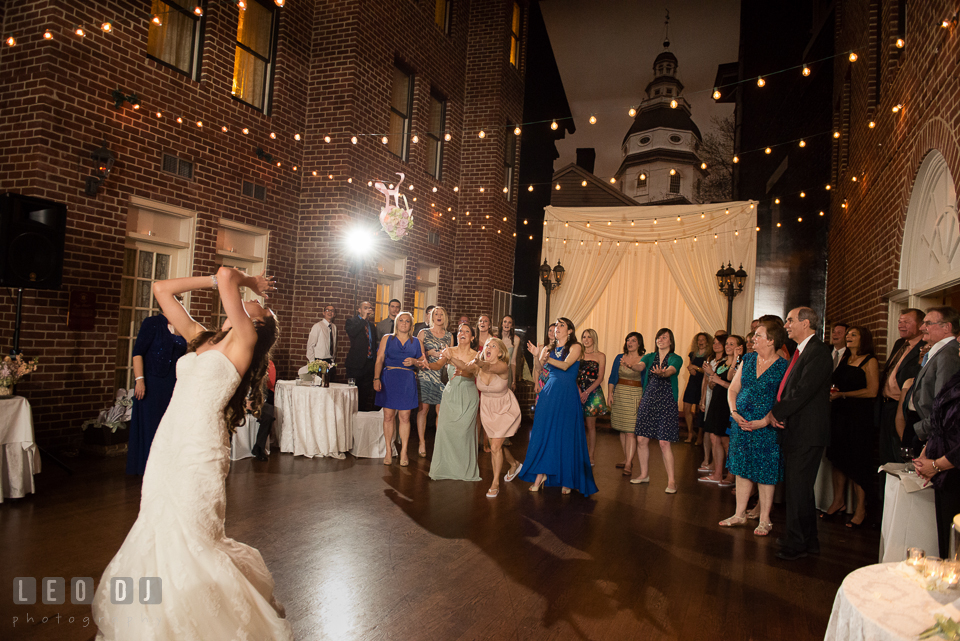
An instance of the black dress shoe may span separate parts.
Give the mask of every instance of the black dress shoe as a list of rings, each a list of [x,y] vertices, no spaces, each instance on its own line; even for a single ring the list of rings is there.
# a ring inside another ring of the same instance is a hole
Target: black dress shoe
[[[251,452],[256,459],[260,461],[268,461],[268,458],[262,447],[256,445],[252,448]]]
[[[776,552],[775,556],[780,559],[788,561],[792,561],[807,557],[809,553],[805,550],[795,550],[788,548],[784,548]]]

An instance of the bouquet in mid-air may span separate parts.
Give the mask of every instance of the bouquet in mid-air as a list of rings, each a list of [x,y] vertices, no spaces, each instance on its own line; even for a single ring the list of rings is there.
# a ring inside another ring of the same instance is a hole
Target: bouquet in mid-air
[[[408,204],[406,196],[400,193],[400,185],[406,176],[402,173],[398,173],[400,180],[395,187],[389,187],[380,182],[376,182],[374,186],[377,190],[384,194],[386,198],[386,202],[379,215],[381,226],[391,239],[396,241],[403,237],[413,226],[412,208]],[[403,206],[399,205],[401,197],[403,201]]]

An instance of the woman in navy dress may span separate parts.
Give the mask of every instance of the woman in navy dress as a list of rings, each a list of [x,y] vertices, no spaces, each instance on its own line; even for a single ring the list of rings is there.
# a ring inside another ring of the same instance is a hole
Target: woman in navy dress
[[[136,378],[129,437],[126,474],[143,475],[151,446],[161,419],[166,411],[176,382],[176,361],[186,353],[187,345],[186,340],[176,332],[165,316],[161,314],[144,319],[138,332],[133,351],[133,370]]]
[[[700,405],[704,374],[703,365],[709,358],[709,347],[712,339],[708,334],[701,332],[694,337],[688,357],[689,361],[687,368],[689,376],[683,395],[683,404],[684,416],[688,434],[685,442],[689,443],[693,442],[696,435],[696,445],[701,445],[703,440],[702,425],[695,426],[697,414]]]
[[[399,430],[401,441],[400,466],[409,465],[407,451],[410,429],[410,411],[418,406],[417,377],[415,367],[423,354],[420,342],[412,337],[413,317],[409,312],[400,312],[395,319],[394,334],[388,334],[381,338],[374,370],[374,388],[376,392],[376,404],[384,409],[384,435],[388,449],[384,462],[385,466],[392,464],[392,447],[394,436],[394,420],[399,413]]]
[[[575,327],[569,319],[559,318],[556,325],[554,342],[542,351],[540,363],[550,373],[538,399],[528,448],[520,476],[522,480],[533,483],[528,490],[538,492],[544,484],[562,487],[562,493],[569,494],[571,487],[588,496],[597,491],[588,454],[583,413],[577,379],[582,348],[576,338]]]
[[[638,442],[638,455],[640,463],[640,475],[631,479],[632,484],[649,483],[649,443],[651,439],[658,440],[668,479],[666,493],[674,495],[677,491],[674,470],[674,459],[670,445],[679,440],[678,385],[678,373],[684,361],[675,352],[675,341],[673,331],[662,327],[657,333],[655,341],[656,347],[654,351],[643,356],[641,363],[644,376],[643,386],[644,394],[637,412],[635,432]]]
[[[754,352],[746,354],[728,390],[728,399],[731,415],[731,429],[728,468],[736,477],[736,514],[720,522],[720,527],[731,527],[747,523],[746,508],[755,483],[759,484],[760,510],[760,522],[753,534],[766,537],[772,529],[770,517],[775,485],[783,480],[784,469],[777,429],[773,426],[770,411],[775,402],[780,385],[789,363],[777,353],[786,340],[785,330],[776,322],[764,319],[754,332]]]

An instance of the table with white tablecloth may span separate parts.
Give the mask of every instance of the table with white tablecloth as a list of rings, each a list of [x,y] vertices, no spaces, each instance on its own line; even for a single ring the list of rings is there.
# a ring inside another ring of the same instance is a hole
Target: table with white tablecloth
[[[898,562],[904,560],[907,547],[916,547],[925,550],[930,556],[939,556],[939,548],[933,486],[916,491],[908,492],[902,480],[896,475],[887,473],[886,478],[879,556],[880,562]],[[914,473],[913,479],[918,479]]]
[[[40,460],[39,451],[35,443],[31,408],[29,403],[25,398],[18,396],[0,398],[0,485],[3,489],[0,493],[0,503],[5,498],[20,498],[35,491],[33,475],[40,472]]]
[[[886,563],[860,568],[847,576],[838,590],[826,631],[825,641],[915,641],[920,632],[935,624],[935,614],[942,613],[960,621],[960,613],[953,604],[960,596],[959,590],[927,590],[917,581],[897,570],[898,563]]]
[[[353,445],[355,419],[358,401],[357,387],[333,383],[328,387],[298,385],[297,381],[277,381],[275,392],[275,407],[280,451],[308,457],[331,457],[341,459],[345,457],[343,453],[349,451]]]

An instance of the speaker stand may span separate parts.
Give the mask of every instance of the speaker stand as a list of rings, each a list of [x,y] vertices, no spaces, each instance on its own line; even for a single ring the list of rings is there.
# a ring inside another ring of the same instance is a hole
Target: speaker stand
[[[18,287],[17,294],[15,325],[13,340],[13,348],[10,353],[11,356],[15,356],[21,353],[19,347],[19,342],[22,319],[22,311],[23,289]],[[69,475],[73,475],[73,470],[44,448],[38,445],[37,447],[40,453],[50,459],[58,466],[65,470]]]

